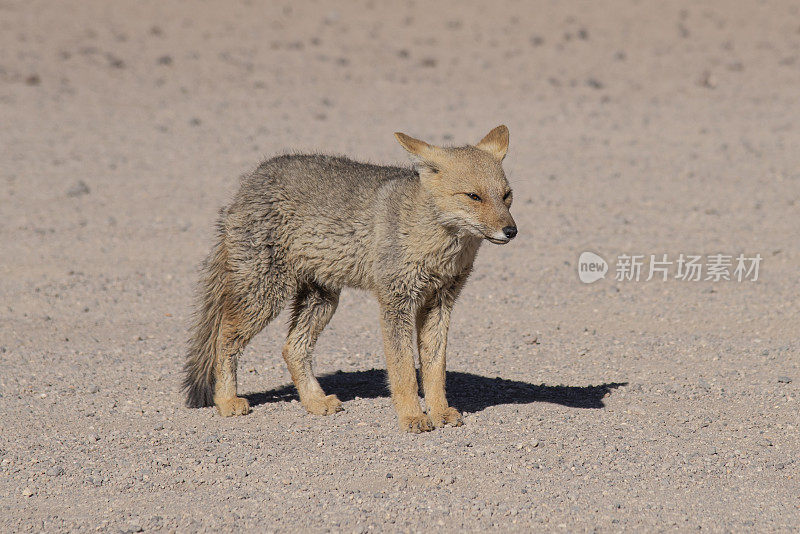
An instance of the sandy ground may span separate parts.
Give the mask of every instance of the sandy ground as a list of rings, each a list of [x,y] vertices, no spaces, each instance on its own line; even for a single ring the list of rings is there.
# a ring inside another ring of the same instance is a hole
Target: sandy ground
[[[800,184],[800,6],[795,2],[606,2],[414,3],[106,2],[0,1],[0,531],[458,531],[543,529],[573,531],[797,531],[800,527],[799,336]],[[509,247],[483,246],[472,278],[455,310],[448,359],[450,400],[466,414],[466,426],[416,436],[399,433],[385,384],[376,306],[370,295],[346,291],[337,314],[317,346],[317,368],[324,386],[344,400],[345,412],[324,419],[303,413],[280,355],[285,317],[268,326],[241,357],[241,386],[255,408],[247,418],[220,419],[212,409],[187,410],[178,391],[197,268],[210,246],[216,210],[231,197],[238,178],[265,157],[286,150],[321,150],[381,162],[406,161],[391,133],[398,130],[438,143],[474,142],[500,122],[510,127],[512,148],[506,162],[520,235]],[[757,282],[615,281],[617,255],[634,254],[762,254]],[[587,286],[577,279],[577,258],[588,249],[613,263],[606,279]]]

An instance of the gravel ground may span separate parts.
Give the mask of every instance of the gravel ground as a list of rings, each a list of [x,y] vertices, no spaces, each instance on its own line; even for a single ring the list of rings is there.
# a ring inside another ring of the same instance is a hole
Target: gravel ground
[[[536,2],[383,5],[375,2],[85,2],[0,1],[0,447],[0,531],[480,531],[486,529],[568,531],[796,531],[800,529],[799,284],[800,244],[800,6],[795,2]],[[505,166],[513,186],[519,237],[508,247],[485,246],[454,314],[448,358],[450,402],[465,413],[465,426],[416,435],[399,433],[385,383],[376,303],[366,294],[348,291],[317,348],[317,369],[324,387],[344,400],[345,411],[325,419],[304,414],[280,356],[286,317],[270,324],[240,359],[240,385],[255,409],[248,417],[222,419],[210,409],[186,409],[178,390],[197,267],[211,245],[214,215],[235,189],[238,177],[269,155],[288,150],[323,150],[386,163],[405,160],[391,133],[399,130],[436,143],[474,142],[500,122],[511,128],[511,151]],[[620,254],[762,254],[758,281],[615,281],[614,262]],[[612,263],[605,280],[583,285],[577,277],[577,256],[589,249]]]

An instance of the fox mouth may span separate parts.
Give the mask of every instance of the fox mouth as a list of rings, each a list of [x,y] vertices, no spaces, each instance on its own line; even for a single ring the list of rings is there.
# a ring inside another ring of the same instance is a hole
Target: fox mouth
[[[478,234],[483,236],[483,238],[489,241],[494,244],[507,244],[510,240],[509,238],[505,238],[505,235],[501,238],[495,237],[488,234],[482,229],[476,225],[472,224],[470,226],[476,230]]]
[[[500,245],[510,243],[511,239],[504,236],[500,238],[492,236],[486,233],[486,231],[477,225],[472,223],[468,222],[469,226],[475,231],[475,234],[479,235],[494,244],[498,244]]]

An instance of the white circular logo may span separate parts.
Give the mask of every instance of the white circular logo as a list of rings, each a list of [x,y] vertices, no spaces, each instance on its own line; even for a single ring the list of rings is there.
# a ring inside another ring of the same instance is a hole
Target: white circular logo
[[[608,264],[603,258],[592,252],[586,251],[580,254],[578,262],[578,274],[581,282],[588,284],[604,278],[608,270]]]

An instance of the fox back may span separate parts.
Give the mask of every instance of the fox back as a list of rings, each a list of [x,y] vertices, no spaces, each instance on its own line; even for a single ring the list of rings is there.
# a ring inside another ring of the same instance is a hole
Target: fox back
[[[502,229],[516,227],[510,213],[511,191],[500,164],[505,154],[501,141],[483,141],[476,146],[446,148],[436,147],[398,133],[397,138],[412,157],[414,168],[371,165],[344,158],[321,155],[287,155],[268,160],[244,180],[237,196],[224,213],[221,222],[230,249],[248,251],[241,259],[249,263],[258,260],[281,261],[298,276],[312,278],[324,283],[375,290],[381,274],[390,275],[410,262],[436,263],[446,271],[448,262],[471,262],[472,258],[461,258],[454,249],[464,246],[474,252],[481,238],[501,244],[509,240]]]

